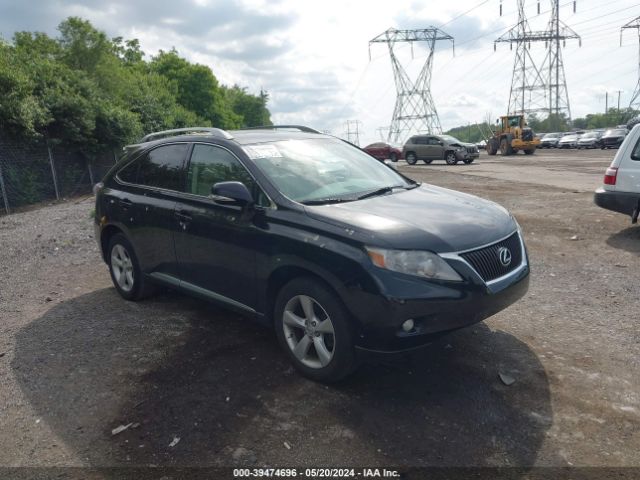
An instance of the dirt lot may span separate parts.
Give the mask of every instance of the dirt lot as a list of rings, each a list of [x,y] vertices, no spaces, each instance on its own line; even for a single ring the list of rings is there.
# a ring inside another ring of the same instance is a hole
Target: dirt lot
[[[139,303],[124,302],[116,295],[92,237],[91,198],[0,218],[0,466],[240,465],[297,466],[393,465],[532,466],[640,466],[640,227],[630,225],[629,218],[597,208],[591,197],[615,151],[542,151],[531,157],[481,157],[474,165],[400,165],[400,169],[414,178],[490,198],[510,208],[524,229],[533,269],[529,294],[520,302],[483,323],[448,336],[419,355],[398,363],[366,365],[344,383],[329,388],[303,379],[293,371],[270,332],[214,306],[173,293]],[[500,382],[499,373],[511,375],[517,381],[509,387]],[[131,423],[136,424],[116,436],[110,430]]]

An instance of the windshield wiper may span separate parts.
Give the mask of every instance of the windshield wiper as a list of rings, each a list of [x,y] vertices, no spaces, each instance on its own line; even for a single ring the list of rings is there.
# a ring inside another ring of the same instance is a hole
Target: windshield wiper
[[[389,186],[380,188],[363,194],[355,198],[358,200],[377,196],[389,193],[392,193],[394,189],[398,188],[407,189],[415,188],[414,185],[407,186],[399,185],[395,185],[393,186]]]
[[[338,198],[338,197],[334,198],[332,197],[330,198],[323,198],[308,200],[301,202],[302,204],[307,205],[320,205],[338,203],[353,201],[353,199]]]

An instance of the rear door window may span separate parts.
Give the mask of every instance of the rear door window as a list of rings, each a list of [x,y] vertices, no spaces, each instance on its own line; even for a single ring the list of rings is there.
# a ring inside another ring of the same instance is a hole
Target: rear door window
[[[118,172],[118,178],[122,181],[134,184],[177,191],[182,191],[183,165],[188,148],[188,144],[174,144],[161,146],[152,150],[130,164]]]

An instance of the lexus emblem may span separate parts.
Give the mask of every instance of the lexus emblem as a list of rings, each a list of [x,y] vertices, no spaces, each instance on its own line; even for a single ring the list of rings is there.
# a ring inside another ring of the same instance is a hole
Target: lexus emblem
[[[502,247],[498,249],[498,257],[500,262],[502,266],[507,267],[511,264],[512,257],[511,253],[509,249],[505,247]]]

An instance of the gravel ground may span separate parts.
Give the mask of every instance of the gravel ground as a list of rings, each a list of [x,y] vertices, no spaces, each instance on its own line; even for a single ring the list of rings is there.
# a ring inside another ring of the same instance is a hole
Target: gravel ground
[[[613,152],[577,154],[572,152],[540,152],[533,157],[482,157],[471,166],[399,166],[413,178],[494,199],[514,212],[524,230],[533,268],[530,291],[523,300],[485,322],[447,336],[418,355],[393,363],[368,363],[343,383],[328,388],[301,378],[291,368],[271,332],[215,306],[171,292],[136,304],[118,298],[92,237],[92,199],[81,199],[0,218],[0,420],[0,466],[114,466],[133,465],[198,466],[375,465],[418,466],[640,466],[640,335],[638,329],[640,295],[640,227],[630,225],[628,218],[594,207],[591,191],[599,182]],[[516,378],[510,387],[499,380],[499,372]],[[124,432],[112,436],[112,429],[130,424]]]

